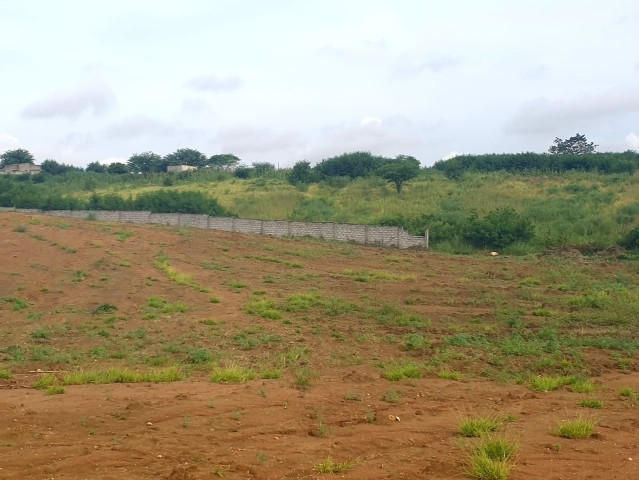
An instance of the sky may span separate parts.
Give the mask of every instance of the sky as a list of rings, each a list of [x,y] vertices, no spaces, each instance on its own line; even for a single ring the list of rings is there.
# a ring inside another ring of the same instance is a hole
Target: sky
[[[639,150],[639,3],[635,0],[504,0],[268,0],[98,0],[88,1],[66,0],[0,0],[0,152],[23,147],[35,155],[37,163],[47,159],[77,166],[127,160],[132,154],[150,151],[164,155],[181,148],[196,148],[205,154],[234,153],[246,163],[267,162],[286,168],[303,159],[313,163],[345,152],[366,151],[383,156],[413,155],[425,166],[453,155],[547,150],[556,137],[567,138],[580,132],[599,145],[598,151]]]

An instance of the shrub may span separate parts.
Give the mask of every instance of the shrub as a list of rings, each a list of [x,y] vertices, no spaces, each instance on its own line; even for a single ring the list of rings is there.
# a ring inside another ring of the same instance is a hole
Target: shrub
[[[471,215],[467,220],[463,233],[464,239],[475,247],[484,248],[503,248],[516,242],[526,242],[532,240],[534,233],[534,224],[528,219],[523,217],[511,208],[498,208],[491,211],[482,220],[475,214]]]
[[[639,249],[639,225],[629,232],[623,239],[621,243],[625,248],[632,249]]]

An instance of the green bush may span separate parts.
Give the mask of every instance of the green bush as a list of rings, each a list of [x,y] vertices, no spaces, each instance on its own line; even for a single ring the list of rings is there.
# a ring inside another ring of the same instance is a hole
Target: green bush
[[[523,217],[511,208],[498,208],[491,211],[481,220],[476,214],[471,215],[468,219],[463,232],[464,239],[475,247],[484,248],[502,248],[517,242],[526,242],[531,240],[534,235],[534,224],[528,219]]]
[[[635,249],[639,248],[639,225],[629,232],[624,238],[622,242],[623,246],[629,249]]]

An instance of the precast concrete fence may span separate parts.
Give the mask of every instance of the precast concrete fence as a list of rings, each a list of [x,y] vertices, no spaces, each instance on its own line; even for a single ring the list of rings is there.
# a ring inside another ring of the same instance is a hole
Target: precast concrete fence
[[[393,247],[402,249],[411,248],[428,248],[429,244],[428,229],[423,236],[413,236],[400,227],[336,223],[244,219],[228,217],[216,217],[199,214],[161,213],[152,213],[148,211],[99,211],[77,210],[49,210],[1,208],[0,211],[12,211],[48,215],[78,219],[143,224],[154,224],[205,229],[279,237],[311,237],[334,241]]]

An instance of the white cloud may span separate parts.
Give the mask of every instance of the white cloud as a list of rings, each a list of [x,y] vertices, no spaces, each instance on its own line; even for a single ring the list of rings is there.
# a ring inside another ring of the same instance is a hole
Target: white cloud
[[[456,151],[452,151],[446,154],[447,155],[442,156],[442,160],[448,160],[456,157],[462,155],[462,154]]]
[[[337,127],[326,129],[314,143],[318,146],[310,149],[308,157],[314,161],[346,152],[361,151],[369,151],[374,154],[395,156],[399,154],[414,154],[423,141],[409,121],[401,117],[387,120],[377,117],[365,117],[357,124],[348,124]]]
[[[240,87],[242,82],[240,78],[236,77],[223,77],[213,74],[206,74],[190,78],[185,84],[185,86],[194,90],[215,92],[220,91],[233,91]]]
[[[539,134],[552,133],[562,129],[571,129],[580,128],[599,120],[627,113],[639,112],[639,91],[625,91],[623,92],[612,92],[596,95],[582,95],[567,101],[558,100],[552,101],[545,98],[540,98],[527,103],[507,122],[504,129],[506,133],[523,134]]]
[[[121,139],[147,136],[154,137],[152,136],[160,137],[169,136],[178,133],[177,127],[171,123],[151,118],[144,115],[136,115],[127,117],[109,125],[104,132],[107,138]]]
[[[639,135],[638,135],[633,132],[625,136],[625,140],[627,145],[629,149],[634,150],[639,152]]]
[[[300,137],[298,132],[291,130],[279,132],[273,132],[267,129],[248,126],[236,126],[221,129],[218,135],[217,139],[221,146],[222,151],[235,153],[240,155],[250,153],[260,153],[279,152],[295,150],[300,148]]]
[[[202,115],[208,115],[213,113],[213,110],[210,104],[204,100],[199,98],[188,98],[183,100],[181,110],[185,113],[191,115],[191,114]]]
[[[28,105],[22,112],[22,116],[26,118],[44,118],[63,117],[74,119],[88,111],[92,111],[94,116],[100,116],[117,103],[113,91],[100,81],[90,81],[68,90],[60,90],[49,95],[43,97]]]
[[[102,160],[98,163],[105,165],[109,165],[113,163],[126,163],[127,159],[119,157],[115,157],[113,156]]]
[[[0,133],[0,151],[3,151],[17,148],[19,142],[18,138],[8,133]]]

